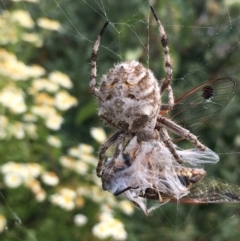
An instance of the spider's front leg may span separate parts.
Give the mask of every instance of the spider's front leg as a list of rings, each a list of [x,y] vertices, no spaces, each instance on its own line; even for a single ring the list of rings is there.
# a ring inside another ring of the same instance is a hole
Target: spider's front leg
[[[122,145],[126,138],[129,137],[129,134],[124,132],[121,132],[118,137],[116,143],[115,149],[113,157],[113,160],[118,157],[120,153],[123,149],[123,146]],[[131,137],[133,136],[131,135],[130,135]],[[129,143],[129,140],[128,141]]]
[[[94,45],[92,50],[91,61],[91,72],[90,83],[89,83],[91,91],[95,96],[99,97],[99,92],[98,88],[96,88],[97,69],[97,54],[99,47],[102,35],[104,34],[106,28],[109,23],[110,22],[106,22],[100,32]]]
[[[152,6],[150,6],[152,12],[156,21],[158,26],[159,36],[160,36],[163,49],[164,57],[164,63],[165,71],[166,75],[161,84],[160,89],[160,94],[162,94],[166,89],[168,93],[168,101],[167,105],[164,105],[160,108],[163,110],[171,110],[174,104],[174,100],[173,91],[171,86],[172,76],[172,66],[171,62],[170,53],[168,45],[168,39],[165,31],[163,26],[156,13]],[[166,107],[167,109],[164,108]]]
[[[194,146],[202,151],[205,151],[206,149],[205,145],[204,145],[199,141],[197,137],[188,130],[178,125],[174,122],[164,117],[160,116],[157,119],[157,121],[159,124],[164,126],[172,132],[179,136],[180,136],[186,139],[194,145]]]
[[[163,104],[161,105],[160,114],[162,110],[164,113],[165,111],[167,112],[172,110],[174,105],[174,99],[173,90],[170,84],[167,89],[168,93],[168,102],[167,104]]]
[[[108,148],[116,142],[121,134],[123,134],[123,131],[118,131],[112,135],[101,147],[99,151],[99,158],[98,163],[96,169],[97,176],[100,177],[102,176],[103,166],[104,166],[105,154]]]

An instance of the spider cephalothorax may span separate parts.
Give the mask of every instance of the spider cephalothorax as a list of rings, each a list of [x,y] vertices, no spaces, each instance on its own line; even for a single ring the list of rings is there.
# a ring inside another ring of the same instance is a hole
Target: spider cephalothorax
[[[160,91],[157,80],[151,70],[144,67],[141,63],[133,60],[117,64],[104,75],[100,85],[98,98],[99,106],[99,116],[103,118],[107,123],[123,131],[128,132],[136,133],[139,141],[143,140],[145,141],[153,139],[153,131],[155,127],[157,118],[160,108],[161,101],[160,96]]]
[[[170,58],[169,49],[167,43],[167,37],[163,27],[153,8],[150,7],[158,26],[158,29],[163,49],[165,70],[166,74],[160,85],[151,70],[145,67],[137,61],[133,60],[124,62],[117,64],[106,73],[103,77],[99,87],[96,87],[97,63],[97,53],[100,43],[101,38],[109,22],[105,23],[93,47],[91,62],[91,74],[90,87],[93,94],[97,97],[99,105],[99,116],[103,118],[107,124],[115,127],[119,130],[104,143],[100,149],[99,154],[99,160],[97,168],[97,175],[101,177],[104,164],[105,153],[108,148],[116,142],[115,152],[113,158],[117,157],[121,150],[121,146],[126,138],[131,139],[133,135],[137,137],[138,142],[151,140],[160,137],[163,142],[171,152],[177,162],[181,163],[183,160],[178,154],[167,132],[167,129],[182,137],[187,139],[196,146],[199,150],[205,150],[205,146],[188,130],[178,125],[172,121],[166,118],[161,115],[164,111],[173,109],[174,99],[171,85],[172,73],[172,68]],[[161,95],[165,90],[168,94],[168,101],[165,105],[161,103]]]

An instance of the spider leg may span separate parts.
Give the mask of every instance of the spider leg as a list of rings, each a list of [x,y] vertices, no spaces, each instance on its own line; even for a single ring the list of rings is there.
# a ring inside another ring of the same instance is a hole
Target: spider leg
[[[186,139],[190,142],[197,148],[203,151],[206,150],[206,147],[199,141],[197,137],[188,130],[178,125],[174,122],[164,117],[160,116],[159,116],[157,120],[157,122],[169,129],[172,132]]]
[[[158,200],[161,204],[163,201],[163,199],[159,191],[157,190],[156,189]]]
[[[173,143],[171,140],[171,139],[168,134],[167,130],[162,126],[160,127],[158,127],[159,134],[161,139],[169,150],[173,156],[176,161],[180,164],[184,163],[183,162],[183,159],[181,158],[177,152]]]
[[[162,104],[161,107],[160,111],[169,111],[173,109],[174,103],[174,97],[173,90],[170,84],[167,88],[168,94],[168,104]]]
[[[172,110],[172,109],[174,105],[174,99],[173,90],[171,85],[170,84],[167,88],[168,94],[168,104],[162,104],[161,107],[160,111],[168,111]]]
[[[115,196],[117,196],[131,189],[138,189],[139,187],[140,186],[134,187],[129,186],[129,187],[126,188],[122,190],[117,192],[118,193],[114,193]]]
[[[127,139],[125,138],[128,138],[127,142],[128,144],[131,138],[132,138],[132,134],[131,133],[127,133],[121,132],[117,138],[116,144],[115,146],[115,150],[112,160],[116,159],[119,155],[121,151],[123,151],[124,148],[126,148],[122,146],[123,142]]]
[[[99,92],[98,88],[94,87],[96,86],[97,68],[97,54],[99,47],[101,39],[102,36],[105,31],[106,28],[109,23],[110,22],[106,22],[100,32],[94,45],[92,50],[91,61],[91,69],[90,84],[91,91],[95,96],[99,97]]]
[[[154,189],[155,190],[158,201],[161,203],[163,202],[163,199],[159,191],[155,185],[153,185]]]
[[[158,26],[159,35],[161,39],[162,47],[163,45],[164,59],[164,64],[166,75],[161,84],[160,89],[160,94],[162,94],[166,89],[168,92],[168,102],[167,106],[169,106],[171,110],[174,104],[173,91],[171,86],[172,74],[172,66],[171,61],[168,44],[168,39],[165,31],[161,22],[157,16],[155,11],[151,5],[150,7],[152,12],[154,16]]]
[[[122,131],[118,131],[112,135],[101,147],[99,151],[99,159],[96,169],[97,176],[100,177],[102,176],[102,172],[104,164],[105,154],[107,149],[115,142],[116,142],[116,141],[123,132]]]

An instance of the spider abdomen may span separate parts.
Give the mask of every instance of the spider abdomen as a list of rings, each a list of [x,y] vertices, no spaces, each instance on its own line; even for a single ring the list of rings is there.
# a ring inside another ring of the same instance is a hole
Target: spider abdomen
[[[160,105],[160,92],[158,83],[152,71],[142,65],[138,62],[133,60],[116,64],[113,68],[109,70],[107,74],[103,76],[99,90],[99,116],[103,118],[106,122],[106,123],[125,131],[138,132],[152,132],[156,123],[156,118],[158,114]]]

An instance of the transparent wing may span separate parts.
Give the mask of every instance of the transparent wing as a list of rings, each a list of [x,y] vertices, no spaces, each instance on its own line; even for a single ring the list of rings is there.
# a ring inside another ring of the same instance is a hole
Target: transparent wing
[[[235,89],[235,81],[229,77],[225,77],[208,81],[205,83],[195,88],[184,95],[180,98],[175,101],[174,107],[171,113],[172,115],[172,119],[176,119],[176,122],[180,125],[196,133],[200,129],[204,126],[216,116],[227,104],[233,96]]]
[[[200,182],[192,186],[188,195],[182,198],[177,202],[189,204],[222,203],[236,203],[240,202],[240,186],[226,182],[217,178],[216,178],[210,177],[212,178],[205,178]],[[170,201],[174,201],[176,200],[172,200]]]

